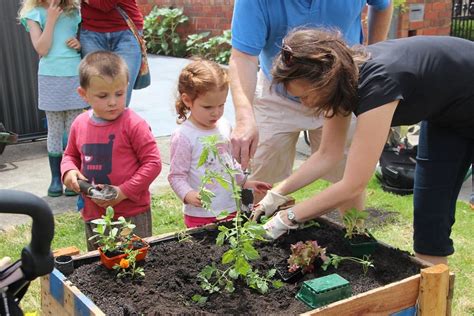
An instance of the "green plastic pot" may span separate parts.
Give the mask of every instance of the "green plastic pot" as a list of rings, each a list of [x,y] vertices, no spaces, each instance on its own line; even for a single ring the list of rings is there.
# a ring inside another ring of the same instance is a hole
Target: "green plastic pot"
[[[357,242],[352,239],[346,239],[347,244],[350,248],[352,256],[356,257],[361,258],[365,256],[368,256],[375,252],[376,248],[378,244],[377,240],[373,237],[373,235],[368,232],[369,239],[366,241],[361,242]]]
[[[301,288],[296,295],[295,297],[311,308],[314,309],[351,296],[352,294],[352,290],[348,281],[337,274],[331,274],[326,276],[309,280],[304,282]]]

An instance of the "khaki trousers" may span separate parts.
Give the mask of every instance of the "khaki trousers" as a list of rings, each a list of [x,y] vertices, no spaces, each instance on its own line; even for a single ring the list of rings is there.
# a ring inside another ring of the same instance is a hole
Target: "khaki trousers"
[[[252,171],[250,179],[274,183],[281,181],[291,175],[296,153],[296,144],[301,131],[308,130],[312,153],[317,151],[321,142],[323,118],[315,116],[311,110],[300,103],[291,100],[278,94],[274,90],[270,91],[270,83],[261,70],[259,73],[254,101],[254,111],[259,132],[259,142],[256,153],[251,164]],[[341,179],[343,175],[347,153],[355,126],[355,118],[353,117],[345,152],[345,156],[335,169],[323,177],[327,181],[335,182]]]

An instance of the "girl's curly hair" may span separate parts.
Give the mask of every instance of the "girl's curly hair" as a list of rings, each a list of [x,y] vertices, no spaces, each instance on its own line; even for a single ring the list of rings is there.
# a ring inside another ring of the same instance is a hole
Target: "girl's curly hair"
[[[195,59],[181,71],[178,81],[177,97],[175,104],[176,112],[178,115],[177,122],[181,123],[185,121],[190,110],[181,99],[184,92],[193,100],[200,96],[210,91],[228,89],[229,81],[226,69],[222,67],[215,62],[203,59]]]

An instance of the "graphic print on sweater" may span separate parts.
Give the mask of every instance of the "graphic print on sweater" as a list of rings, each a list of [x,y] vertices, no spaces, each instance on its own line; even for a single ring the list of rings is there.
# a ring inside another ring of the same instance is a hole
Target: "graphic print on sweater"
[[[109,143],[98,143],[84,144],[82,147],[82,151],[84,155],[83,166],[84,175],[88,178],[89,182],[93,184],[112,184],[108,176],[112,170],[112,158],[114,134],[109,134]]]

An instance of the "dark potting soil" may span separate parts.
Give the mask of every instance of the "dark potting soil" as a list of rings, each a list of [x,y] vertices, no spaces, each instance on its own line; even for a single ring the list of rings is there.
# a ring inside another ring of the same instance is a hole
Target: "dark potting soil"
[[[107,315],[172,314],[243,314],[266,315],[271,314],[294,315],[311,309],[295,298],[302,281],[334,273],[338,274],[349,281],[354,295],[418,274],[421,267],[409,259],[409,254],[398,250],[379,246],[372,256],[375,268],[371,268],[365,276],[360,265],[347,261],[342,261],[337,270],[331,267],[325,272],[318,268],[312,273],[306,275],[296,283],[290,283],[279,289],[270,288],[268,293],[264,295],[252,290],[239,281],[235,283],[235,293],[220,292],[209,295],[200,288],[197,276],[204,266],[220,261],[221,256],[228,248],[215,246],[216,231],[196,234],[186,242],[166,241],[152,245],[143,264],[146,275],[142,280],[116,279],[114,271],[107,270],[98,262],[81,265],[68,278]],[[266,272],[276,264],[288,258],[290,253],[290,245],[298,241],[317,240],[318,244],[326,248],[327,253],[350,257],[350,252],[343,240],[343,231],[321,222],[321,227],[313,227],[293,232],[277,241],[257,244],[262,259],[253,261],[253,266],[262,272]],[[201,305],[193,302],[191,298],[196,294],[208,296],[208,301]]]

